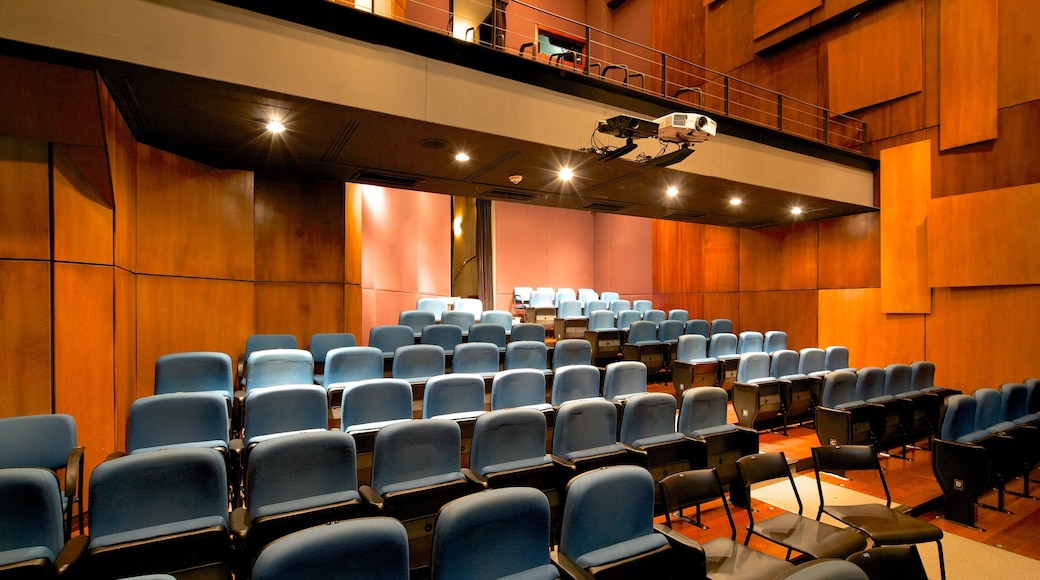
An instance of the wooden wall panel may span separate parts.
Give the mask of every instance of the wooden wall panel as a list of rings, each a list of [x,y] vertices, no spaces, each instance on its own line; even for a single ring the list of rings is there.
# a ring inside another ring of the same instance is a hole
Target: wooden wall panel
[[[0,135],[42,140],[58,143],[100,147],[104,142],[100,124],[95,72],[86,69],[74,68],[0,55],[0,98],[0,111],[18,113],[0,115]]]
[[[1036,219],[1040,214],[1040,184],[934,199],[928,204],[928,282],[935,287],[989,286],[1028,284],[1040,284],[1040,243],[1037,238]]]
[[[881,307],[882,297],[880,288],[820,290],[818,296],[818,341],[822,348],[831,345],[846,345],[850,352],[850,365],[857,368],[868,366],[883,367],[892,363],[908,363],[925,359],[926,351],[925,315],[884,314]],[[932,341],[942,338],[928,332]]]
[[[262,281],[343,283],[345,261],[333,257],[343,256],[345,251],[344,190],[341,182],[325,181],[306,182],[296,179],[280,178],[272,176],[256,176],[254,182],[254,230],[255,280]]]
[[[998,83],[997,32],[997,0],[942,0],[940,14],[940,75],[939,90],[940,112],[940,149],[944,150],[997,138]]]
[[[340,284],[284,283],[266,283],[256,282],[255,287],[256,313],[256,333],[283,333],[296,335],[300,348],[308,347],[310,335],[321,332],[342,332],[344,328],[344,286]]]
[[[982,288],[960,289],[936,288],[934,292],[934,306],[932,314],[926,318],[927,358],[936,364],[936,384],[963,390],[967,395],[982,387],[996,388],[1004,382],[1019,381],[1027,378],[1016,373],[1015,362],[1019,357],[1032,356],[1035,360],[1035,352],[1020,352],[1020,346],[1014,342],[1018,335],[1017,328],[1035,327],[1035,318],[1030,321],[1025,320],[1022,312],[1016,311],[1016,288]]]
[[[774,127],[779,126],[780,120],[777,115],[777,97],[772,91],[809,103],[817,102],[819,77],[818,64],[820,50],[815,43],[796,43],[781,54],[753,60],[733,72],[733,76],[741,81],[731,83],[731,112],[744,118],[756,121],[764,125]],[[816,111],[788,99],[783,110],[784,131],[817,139],[823,139],[822,122]]]
[[[740,293],[736,292],[729,292],[725,293],[705,293],[703,296],[703,310],[700,316],[694,316],[691,310],[691,317],[696,318],[703,318],[709,321],[718,318],[727,318],[732,320],[735,331],[738,332],[743,329],[740,310]]]
[[[0,233],[0,258],[48,259],[50,255],[49,149],[47,142],[12,138],[0,136]]]
[[[1040,286],[1014,287],[1013,294],[1013,309],[1014,315],[1009,320],[1014,346],[1013,370],[1011,372],[1014,381],[1022,381],[1028,378],[1040,377],[1040,357],[1035,356],[1040,350],[1040,334],[1036,330],[1035,321],[1040,320]]]
[[[136,275],[116,266],[114,270],[115,316],[115,353],[114,401],[116,425],[125,425],[128,417],[130,405],[137,397],[137,300]],[[126,430],[117,429],[115,443],[116,449],[126,449]]]
[[[740,297],[740,330],[753,330],[765,333],[769,330],[782,330],[788,333],[787,348],[795,350],[818,345],[817,330],[817,290],[799,290],[794,291],[760,292],[741,292]]]
[[[103,83],[98,82],[109,169],[111,176],[114,204],[115,231],[114,262],[116,266],[132,271],[137,270],[137,214],[136,205],[137,171],[136,162],[137,143]]]
[[[138,269],[140,273],[250,280],[254,277],[253,228],[253,175],[249,172],[219,170],[140,144],[137,151],[137,195]]]
[[[753,38],[759,38],[793,20],[823,5],[823,0],[755,0],[753,16]]]
[[[911,144],[883,150],[881,154],[881,280],[884,311],[890,313],[928,313],[931,308],[928,274],[929,263],[928,232],[929,200],[931,194],[930,141],[921,141]]]
[[[856,215],[822,221],[818,222],[819,230],[819,289],[880,287],[881,283],[880,244],[880,212],[869,212]]]
[[[828,107],[836,113],[848,113],[923,90],[923,14],[920,2],[907,2],[900,5],[883,19],[852,31],[827,43],[829,88]]]
[[[255,333],[255,300],[253,283],[232,281],[139,275],[137,281],[137,397],[154,394],[154,365],[157,358],[164,354],[189,351],[214,351],[227,353],[234,360],[243,352],[247,337]]]
[[[705,39],[703,32],[705,24],[705,10],[704,5],[686,0],[652,0],[651,4],[651,47],[657,50],[691,63],[704,65]],[[697,86],[703,82],[703,74],[700,68],[675,62],[669,64],[667,94],[673,94],[679,87]]]
[[[86,447],[85,462],[88,473],[110,453],[115,451],[116,431],[125,430],[125,424],[116,424],[114,398],[114,320],[114,267],[55,262],[54,267],[54,412],[71,414],[76,419],[78,442]]]
[[[818,284],[818,225],[814,222],[752,230],[740,230],[740,291],[785,290],[816,289]]]
[[[727,0],[712,5],[706,8],[704,38],[705,36],[705,67],[718,72],[726,73],[754,59],[752,27],[753,0]]]
[[[343,311],[344,315],[343,326],[344,331],[354,334],[359,344],[367,340],[367,336],[363,336],[363,318],[362,287],[358,284],[347,284],[343,286],[343,294],[344,298]]]
[[[704,247],[702,260],[704,271],[704,292],[731,292],[739,289],[740,281],[739,275],[740,255],[740,229],[717,226],[705,226],[704,233]]]
[[[0,359],[4,361],[0,368],[0,417],[48,413],[52,412],[51,387],[51,284],[50,263],[45,261],[0,260]]]
[[[1036,24],[1035,19],[1022,16],[1036,9],[1035,0],[998,0],[998,45],[997,49],[998,65],[997,77],[998,85],[998,106],[1002,108],[1040,99],[1040,75],[1036,75],[1035,68],[1025,63],[1035,63],[1040,53],[1040,34],[1036,34]]]
[[[63,261],[110,265],[113,261],[113,229],[114,218],[112,208],[99,196],[97,192],[59,148],[53,148],[53,193],[54,259]]]

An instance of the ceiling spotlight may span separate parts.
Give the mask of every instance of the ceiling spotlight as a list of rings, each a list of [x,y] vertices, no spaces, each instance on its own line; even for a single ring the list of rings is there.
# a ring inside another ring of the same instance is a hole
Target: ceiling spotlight
[[[271,120],[266,126],[267,130],[272,133],[277,134],[281,133],[285,131],[285,127],[280,121],[276,120]]]
[[[470,160],[470,156],[464,152],[458,152],[455,156],[455,160],[461,162],[465,162]]]
[[[674,186],[669,186],[666,192],[668,196],[673,197],[677,196],[679,192],[678,188]]]
[[[737,206],[741,205],[742,201],[739,197],[734,197],[729,200],[730,205]]]
[[[796,216],[802,214],[803,211],[801,207],[795,206],[791,208],[791,214]]]
[[[508,176],[508,180],[515,185],[521,183],[524,177],[522,174],[512,174]]]
[[[566,182],[571,180],[574,174],[572,169],[568,167],[564,167],[559,170],[559,179]]]

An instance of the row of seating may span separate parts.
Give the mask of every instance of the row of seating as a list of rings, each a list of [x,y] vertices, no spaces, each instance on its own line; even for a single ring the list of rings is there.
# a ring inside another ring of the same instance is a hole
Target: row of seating
[[[576,291],[572,288],[563,287],[556,289],[549,287],[536,287],[518,286],[513,289],[514,310],[523,310],[529,307],[557,306],[564,300],[577,300],[583,305],[590,300],[603,300],[607,302],[621,298],[617,292],[605,292],[601,294],[590,288],[580,288]]]

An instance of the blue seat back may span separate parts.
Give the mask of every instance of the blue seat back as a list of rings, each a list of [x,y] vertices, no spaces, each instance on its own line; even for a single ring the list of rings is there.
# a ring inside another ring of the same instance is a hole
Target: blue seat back
[[[246,505],[253,519],[279,512],[277,505],[302,499],[335,494],[341,495],[335,501],[342,501],[343,494],[355,495],[358,490],[355,443],[352,436],[341,431],[324,431],[295,434],[273,439],[255,447],[250,453],[245,475]]]
[[[463,328],[449,324],[441,323],[426,326],[423,330],[420,340],[422,344],[431,344],[441,346],[446,353],[451,353],[457,345],[461,344],[463,340],[462,329]]]
[[[329,580],[407,580],[409,576],[408,536],[404,526],[397,520],[386,516],[356,519],[307,529],[286,536],[268,545],[260,554],[253,565],[252,576],[253,580],[308,580],[318,578]]]
[[[668,311],[667,319],[669,320],[682,322],[685,325],[689,319],[689,312],[684,309],[672,309]]]
[[[250,391],[245,398],[243,426],[245,444],[250,445],[257,437],[313,429],[326,429],[328,421],[327,412],[327,395],[325,389],[319,386],[302,384],[271,387]]]
[[[741,354],[759,352],[764,352],[763,345],[763,337],[762,333],[755,331],[743,331],[738,336],[737,354]]]
[[[519,368],[517,369],[505,370],[496,374],[492,382],[490,405],[492,410],[546,403],[545,398],[545,374],[539,370],[528,368]]]
[[[294,384],[308,384],[313,383],[313,359],[309,351],[298,349],[268,349],[253,352],[246,358],[247,390],[264,387]]]
[[[616,299],[608,302],[608,309],[617,317],[623,311],[627,310],[631,310],[631,303],[627,300],[620,299]]]
[[[324,363],[327,357],[327,353],[335,348],[352,347],[357,345],[356,338],[352,333],[318,333],[312,335],[309,342],[308,349],[315,363]]]
[[[926,390],[934,387],[935,363],[928,361],[916,361],[911,364],[911,388],[914,390]]]
[[[372,487],[378,495],[383,495],[389,486],[395,489],[408,482],[441,476],[452,477],[456,475],[461,476],[461,433],[459,425],[453,421],[437,419],[420,420],[391,424],[378,431],[375,442],[372,469]]]
[[[948,397],[945,402],[945,407],[939,432],[939,438],[946,441],[957,441],[959,438],[974,432],[978,401],[972,396],[959,394]]]
[[[234,371],[231,357],[223,352],[183,352],[160,356],[155,362],[155,383],[154,394],[162,394],[176,392],[194,392],[209,391],[218,392],[229,398],[233,397],[234,385]]]
[[[654,322],[639,320],[631,323],[628,336],[627,342],[632,344],[647,343],[653,343],[658,342],[657,335],[657,326]]]
[[[298,341],[294,335],[286,334],[254,334],[247,338],[244,355],[247,359],[254,352],[262,350],[275,349],[294,349],[298,348]]]
[[[34,468],[0,468],[0,495],[3,499],[0,508],[0,554],[4,554],[3,563],[8,564],[34,559],[44,555],[53,563],[64,544],[62,498],[56,477],[46,470]],[[45,554],[36,553],[41,547],[49,552]]]
[[[545,461],[546,418],[543,413],[531,408],[511,408],[495,410],[478,417],[474,426],[470,454],[470,468],[479,475],[486,476],[498,466],[519,462],[539,464]]]
[[[651,300],[641,299],[632,301],[632,310],[636,310],[642,314],[652,309],[653,308]]]
[[[885,395],[885,370],[878,367],[867,367],[859,369],[857,376],[856,398],[864,401]]]
[[[497,346],[491,343],[480,342],[458,344],[454,349],[452,360],[452,372],[487,374],[492,374],[499,371],[499,351]]]
[[[616,329],[614,314],[609,310],[594,310],[591,312],[588,326],[589,330],[607,330]]]
[[[431,561],[431,577],[435,580],[484,580],[490,578],[514,577],[531,579],[556,578],[559,573],[550,562],[546,546],[549,538],[550,512],[548,501],[544,494],[532,488],[502,488],[460,498],[445,505],[438,515],[434,531]]]
[[[445,373],[445,351],[440,345],[420,344],[413,344],[399,347],[394,355],[392,365],[392,377],[410,380],[419,380]]]
[[[714,334],[710,337],[708,349],[708,357],[713,358],[737,354],[737,336],[731,333]]]
[[[417,310],[433,313],[436,321],[439,321],[442,314],[449,309],[446,301],[438,298],[419,298],[416,303],[416,310]]]
[[[658,340],[665,342],[675,342],[685,333],[685,323],[681,321],[669,319],[661,322],[658,326]]]
[[[504,368],[506,370],[525,368],[543,370],[547,368],[547,347],[544,342],[524,340],[511,342],[505,347]]]
[[[600,294],[600,300],[607,302],[608,306],[610,302],[619,299],[619,293],[611,291],[607,291]]]
[[[627,330],[633,322],[640,321],[642,320],[642,314],[634,310],[622,310],[617,313],[617,328],[623,330]]]
[[[638,447],[641,441],[676,434],[676,400],[672,395],[665,393],[642,393],[634,395],[627,400],[623,410],[620,434],[620,441],[626,444]]]
[[[622,465],[584,473],[575,478],[569,483],[561,528],[560,551],[570,559],[581,565],[582,556],[601,549],[654,534],[653,515],[655,484],[649,471],[639,466]]]
[[[681,361],[691,361],[697,359],[703,359],[707,357],[707,340],[704,336],[697,334],[684,334],[678,338],[676,356],[676,360]]]
[[[820,406],[833,409],[840,405],[860,400],[857,396],[857,374],[850,371],[835,371],[827,374],[824,382]]]
[[[228,492],[225,460],[217,450],[205,448],[184,448],[160,452],[129,455],[102,462],[92,471],[89,486],[90,526],[90,547],[105,543],[106,537],[121,534],[128,539],[135,538],[134,531],[192,520],[219,522],[226,526],[228,521]]]
[[[224,396],[211,392],[194,393],[173,393],[144,397],[133,402],[129,411],[127,434],[127,451],[131,453],[138,450],[193,443],[213,444],[218,441],[226,450],[229,440],[227,406]]]
[[[763,352],[749,352],[741,355],[737,371],[737,381],[743,383],[756,379],[771,377],[769,368],[770,360],[769,356]]]
[[[358,382],[347,386],[343,391],[341,423],[343,430],[348,430],[351,426],[395,420],[412,419],[412,392],[410,383],[402,379],[384,378],[377,378]]]
[[[667,317],[666,313],[662,310],[656,309],[651,309],[643,312],[643,320],[652,322],[658,324],[664,321]]]
[[[441,323],[454,325],[462,329],[463,333],[468,333],[471,326],[477,322],[476,315],[472,312],[457,310],[451,310],[442,314]]]
[[[595,290],[586,288],[579,288],[577,291],[577,299],[581,302],[583,306],[592,301],[599,300],[599,294]]]
[[[416,332],[421,333],[421,327],[416,331],[409,326],[403,325],[377,325],[370,329],[368,346],[377,348],[386,356],[392,356],[398,347],[414,344],[415,340]]]
[[[885,369],[885,384],[884,386],[885,394],[896,396],[907,392],[911,390],[911,367],[906,364],[888,364]]]
[[[511,313],[503,310],[489,310],[482,313],[480,321],[481,323],[494,324],[502,327],[507,334],[511,332],[513,321],[513,317]]]
[[[72,416],[65,414],[41,414],[0,419],[0,464],[0,468],[17,467],[38,467],[53,470],[61,469],[66,467],[69,455],[77,445],[76,423]]]
[[[709,324],[707,320],[701,319],[695,319],[687,321],[685,333],[688,334],[695,334],[703,336],[708,339],[709,335]]]
[[[1018,383],[1006,383],[1000,386],[1000,391],[1002,398],[1002,404],[1001,413],[1005,421],[1014,421],[1029,414],[1028,403],[1028,389],[1024,384]]]
[[[577,301],[577,295],[574,289],[570,288],[558,288],[554,297],[554,304],[558,307],[565,301]]]
[[[771,330],[766,332],[764,336],[763,349],[766,352],[770,354],[778,350],[783,350],[787,349],[787,332],[776,330]]]
[[[552,445],[552,454],[564,458],[576,451],[612,445],[617,442],[617,405],[603,399],[595,398],[569,401],[559,407],[555,421]]]
[[[588,364],[564,366],[555,371],[551,391],[551,405],[560,407],[564,402],[578,399],[596,397],[600,397],[600,372],[598,368]]]
[[[774,377],[782,377],[800,374],[798,371],[798,367],[800,359],[799,354],[792,350],[782,349],[771,352],[771,361],[770,374]]]
[[[426,383],[423,400],[423,418],[428,419],[436,416],[457,413],[485,410],[484,401],[484,379],[478,375],[465,373],[451,373],[431,377]]]
[[[809,348],[803,348],[800,352],[799,373],[807,375],[814,372],[827,371],[825,363],[825,353],[822,349],[811,347]]]
[[[989,388],[982,388],[976,390],[973,395],[978,403],[975,422],[975,430],[984,430],[1007,420],[1003,414],[1003,400],[998,390]]]
[[[609,311],[609,307],[608,303],[602,300],[589,300],[584,304],[583,313],[585,317],[591,317],[592,312],[599,310],[605,310]],[[611,313],[611,317],[613,317],[613,313]]]
[[[468,342],[486,342],[494,344],[498,348],[504,348],[506,345],[506,328],[499,324],[491,322],[481,322],[470,327]]]
[[[510,339],[512,341],[530,341],[545,342],[546,334],[545,326],[535,323],[520,323],[513,326]]]
[[[720,387],[705,386],[692,388],[684,391],[677,426],[678,431],[689,435],[700,430],[721,426],[727,424],[727,412],[728,396],[725,390]]]
[[[553,355],[552,369],[556,370],[567,365],[572,365],[591,364],[592,360],[591,355],[591,343],[583,339],[564,339],[556,342]]]
[[[579,317],[583,316],[583,311],[581,303],[577,300],[571,300],[569,299],[561,301],[557,307],[557,316],[562,318],[571,317]]]
[[[452,311],[465,312],[472,314],[475,321],[480,321],[484,310],[482,302],[476,298],[463,298],[455,301],[452,307]],[[446,312],[441,315],[441,322],[444,323],[444,315],[448,313]]]
[[[711,320],[710,329],[710,335],[714,335],[724,333],[733,333],[733,324],[731,319],[719,318]]]
[[[323,383],[327,388],[333,384],[378,378],[383,377],[383,354],[380,349],[370,346],[338,347],[327,354],[323,378]]]
[[[828,371],[841,370],[849,368],[849,352],[847,347],[838,345],[832,345],[825,348],[825,366]]]
[[[437,317],[433,312],[418,310],[406,310],[399,313],[398,325],[407,326],[411,329],[413,336],[420,336],[425,326],[437,324]]]
[[[604,376],[603,397],[608,400],[613,400],[618,397],[640,393],[645,393],[647,389],[647,368],[645,363],[638,361],[619,361],[607,365]]]
[[[530,307],[550,307],[554,305],[555,293],[550,291],[540,290],[536,290],[531,293],[530,303]]]

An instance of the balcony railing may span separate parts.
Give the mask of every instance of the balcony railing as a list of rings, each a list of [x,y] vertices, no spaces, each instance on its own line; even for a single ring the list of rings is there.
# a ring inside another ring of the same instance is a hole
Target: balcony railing
[[[376,2],[355,0],[355,7],[495,50],[542,63],[547,67],[564,68],[633,91],[675,103],[677,111],[688,109],[738,120],[848,151],[861,152],[865,150],[867,130],[865,122],[710,69],[518,0],[499,4],[500,10],[492,12],[493,0],[409,0],[406,15],[381,14]],[[560,44],[578,47],[569,51],[556,45],[547,49],[546,37],[564,40]]]

